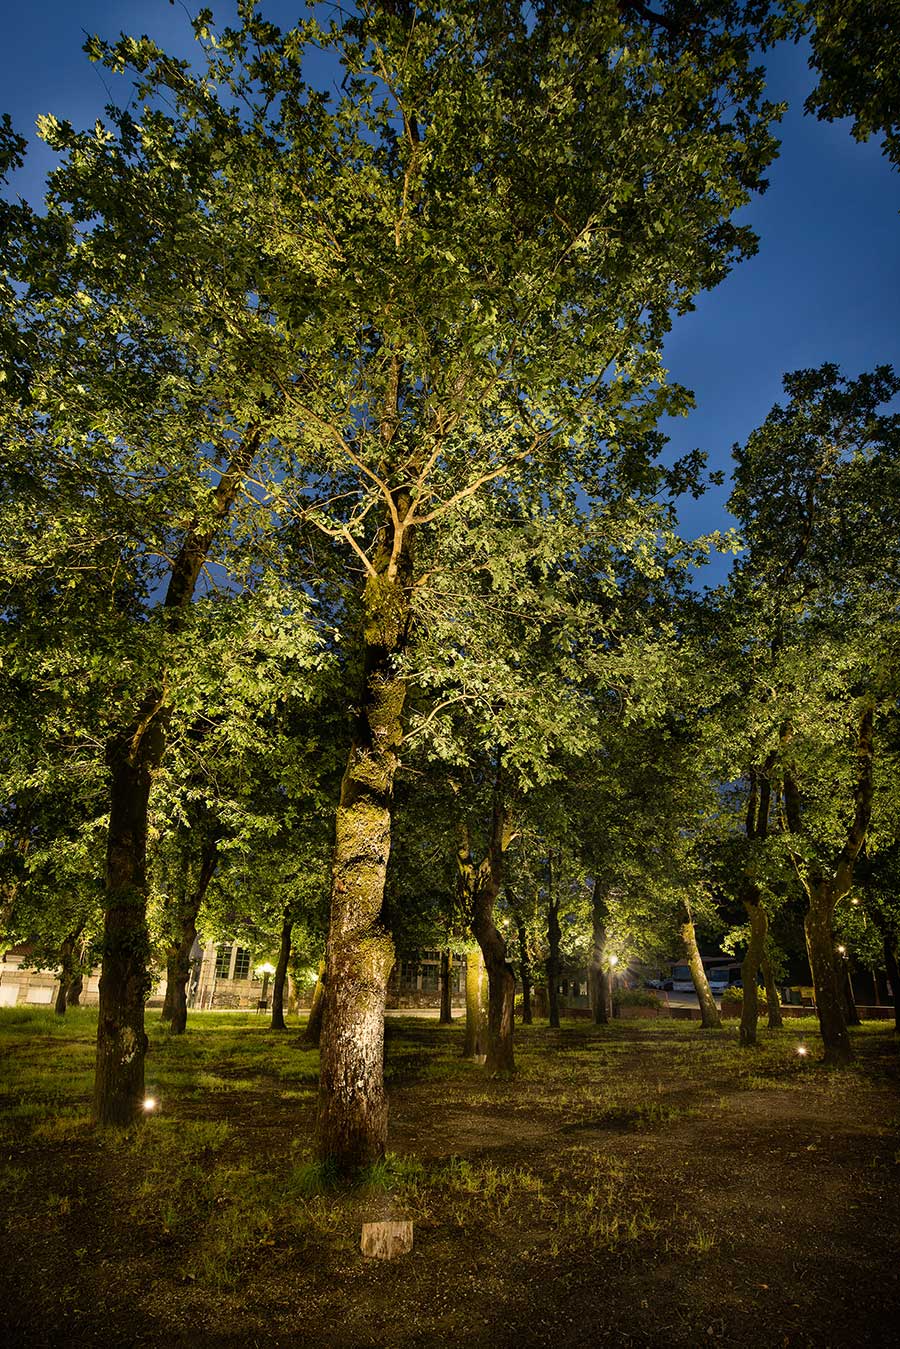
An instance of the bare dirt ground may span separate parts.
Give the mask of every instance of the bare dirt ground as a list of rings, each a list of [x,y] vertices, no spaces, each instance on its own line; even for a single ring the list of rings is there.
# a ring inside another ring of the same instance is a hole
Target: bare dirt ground
[[[535,1026],[518,1033],[518,1074],[497,1082],[460,1057],[462,1031],[423,1020],[390,1021],[385,1055],[390,1093],[392,1158],[361,1193],[329,1190],[310,1161],[317,1057],[298,1048],[296,1031],[275,1035],[251,1020],[197,1018],[179,1043],[154,1028],[147,1069],[163,1109],[125,1138],[96,1131],[86,1114],[93,1023],[85,1012],[64,1031],[36,1017],[4,1037],[3,1123],[0,1339],[7,1345],[410,1347],[464,1343],[474,1349],[587,1346],[693,1346],[725,1340],[739,1346],[896,1346],[900,1341],[900,1076],[897,1035],[882,1025],[856,1034],[857,1063],[839,1073],[821,1068],[812,1023],[766,1034],[757,1051],[739,1051],[734,1029],[704,1033],[693,1023],[622,1021],[609,1028]],[[411,1216],[416,1237],[412,1253],[393,1262],[367,1261],[358,1250],[363,1219]]]

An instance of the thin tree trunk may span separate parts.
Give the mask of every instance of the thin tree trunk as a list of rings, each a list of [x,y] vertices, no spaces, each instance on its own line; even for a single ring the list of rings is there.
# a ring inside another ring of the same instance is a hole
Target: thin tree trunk
[[[764,955],[762,962],[762,967],[765,984],[768,1014],[768,1028],[773,1029],[780,1029],[783,1025],[783,1019],[781,1011],[781,1000],[780,991],[775,982],[771,961]]]
[[[748,1048],[757,1046],[758,1013],[759,1009],[758,984],[758,975],[764,956],[768,924],[767,916],[754,885],[755,898],[745,897],[744,906],[749,919],[750,935],[746,954],[741,965],[741,976],[743,989],[742,1008],[739,1032],[739,1042],[742,1047]]]
[[[561,929],[558,918],[558,904],[552,895],[548,899],[547,922],[548,954],[545,964],[547,980],[549,1024],[551,1028],[560,1028],[559,986],[561,969],[560,950]]]
[[[294,920],[285,914],[281,932],[279,954],[273,980],[271,1030],[286,1030],[284,1015],[284,995],[287,970],[291,952],[291,938]]]
[[[592,894],[592,949],[589,968],[589,982],[590,1002],[594,1024],[605,1025],[609,1023],[612,1015],[612,984],[608,967],[604,965],[607,936],[606,924],[608,916],[607,895],[594,878]]]
[[[452,964],[452,953],[448,948],[441,951],[440,974],[440,1003],[439,1024],[452,1024],[452,988],[451,984]]]
[[[528,939],[526,926],[517,920],[517,924],[519,943],[521,953],[520,968],[522,987],[522,1021],[524,1025],[533,1025],[532,999],[531,995],[533,982],[533,978],[527,943]]]
[[[67,992],[67,1006],[74,1007],[80,1006],[80,1000],[83,989],[84,981],[83,973],[79,971],[75,975],[69,985]]]
[[[218,863],[218,838],[214,835],[203,841],[196,882],[192,887],[186,874],[186,885],[178,912],[179,933],[176,941],[170,946],[167,965],[167,988],[166,999],[170,1001],[170,1033],[176,1036],[186,1032],[188,987],[191,970],[191,955],[197,936],[197,917]]]
[[[898,962],[897,953],[887,931],[883,938],[883,947],[887,977],[893,998],[895,1029],[900,1033],[900,966]]]
[[[320,1044],[322,1025],[326,999],[326,974],[324,961],[319,966],[317,979],[312,998],[310,1010],[305,1029],[300,1042],[306,1047],[319,1048]]]
[[[701,1024],[703,1028],[718,1028],[721,1023],[718,1009],[711,993],[696,939],[694,926],[687,904],[681,903],[680,933],[683,946],[700,1006],[701,1016]]]
[[[856,1003],[851,980],[848,961],[845,955],[839,952],[836,956],[840,963],[836,972],[838,980],[844,999],[846,1017],[848,1026],[859,1026],[861,1022]]]
[[[488,1043],[488,987],[487,974],[481,949],[477,947],[466,952],[466,1018],[463,1057],[469,1059],[486,1059]]]

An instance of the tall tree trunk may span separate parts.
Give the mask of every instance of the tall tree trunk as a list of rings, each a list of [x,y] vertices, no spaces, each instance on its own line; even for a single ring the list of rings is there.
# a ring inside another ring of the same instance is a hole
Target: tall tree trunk
[[[319,966],[317,979],[312,998],[310,1010],[305,1029],[300,1042],[306,1047],[319,1048],[326,997],[326,974],[324,961]]]
[[[152,773],[141,753],[132,762],[129,740],[118,740],[111,743],[106,754],[111,776],[103,955],[100,983],[94,1101],[95,1117],[100,1124],[126,1126],[136,1118],[144,1100],[144,1058],[148,1041],[144,1029],[144,1006],[149,987],[149,941],[145,914],[147,815]]]
[[[885,933],[883,940],[883,947],[887,977],[893,998],[895,1029],[900,1033],[900,968],[897,953],[889,934]]]
[[[757,1040],[759,1000],[758,995],[758,973],[764,957],[768,923],[767,916],[755,886],[752,886],[753,897],[748,893],[744,899],[744,906],[749,919],[750,935],[746,953],[741,966],[741,976],[743,988],[742,1009],[739,1032],[739,1042],[742,1047],[756,1047]]]
[[[396,523],[385,532],[375,568],[366,581],[364,596],[365,648],[364,681],[355,736],[341,786],[332,868],[330,924],[326,954],[328,996],[321,1037],[320,1080],[317,1126],[317,1155],[347,1176],[381,1159],[386,1151],[388,1110],[384,1087],[384,1017],[387,983],[396,958],[392,939],[382,922],[385,879],[391,843],[393,788],[401,740],[406,684],[396,673],[407,635],[412,559],[397,533]],[[404,519],[409,502],[397,506],[397,521]]]
[[[441,951],[440,968],[440,1001],[439,1024],[452,1024],[452,988],[451,984],[452,966],[452,953],[448,948]]]
[[[711,992],[697,943],[694,926],[687,903],[682,902],[680,906],[680,934],[687,962],[689,966],[693,983],[697,994],[701,1013],[701,1024],[703,1028],[718,1028],[720,1024],[719,1012]]]
[[[188,987],[191,970],[191,955],[197,936],[197,917],[218,863],[218,840],[217,832],[203,840],[196,880],[192,886],[186,867],[185,884],[177,914],[178,930],[177,940],[169,947],[167,965],[167,998],[170,1008],[170,1032],[174,1035],[184,1034],[186,1029]]]
[[[830,883],[824,878],[808,890],[809,905],[805,920],[805,934],[815,993],[817,1013],[824,1045],[824,1062],[834,1065],[848,1064],[853,1057],[847,1026],[844,1000],[835,969],[831,916],[833,909]]]
[[[561,969],[560,950],[561,929],[559,925],[557,904],[552,897],[548,900],[547,923],[548,955],[545,964],[547,980],[549,1026],[553,1028],[560,1028],[559,987]]]
[[[836,975],[844,999],[845,1013],[848,1026],[860,1026],[861,1020],[857,1008],[850,975],[849,962],[845,954],[839,951],[836,955],[837,966]]]
[[[522,986],[522,1021],[524,1025],[533,1025],[532,999],[531,995],[533,983],[533,978],[528,949],[528,936],[525,924],[517,921],[518,938],[521,953],[520,966],[520,971]]]
[[[463,1057],[469,1059],[486,1059],[488,1040],[488,985],[487,974],[481,949],[477,947],[466,952],[466,1018]]]
[[[281,933],[279,954],[273,980],[271,1030],[286,1030],[284,1015],[284,996],[288,965],[290,961],[293,920],[285,913]]]
[[[489,1006],[488,1011],[488,1041],[485,1062],[486,1069],[492,1073],[509,1073],[515,1070],[513,1043],[515,988],[515,974],[506,957],[506,944],[493,919],[494,904],[503,885],[505,854],[512,837],[509,814],[501,798],[499,766],[495,781],[489,842],[485,858],[476,866],[472,858],[467,827],[461,823],[458,830],[457,871],[464,893],[471,903],[472,929],[480,947],[488,977]]]
[[[857,769],[854,791],[854,817],[833,869],[824,870],[818,864],[811,867],[802,856],[793,855],[794,866],[806,892],[808,903],[805,925],[806,942],[813,979],[826,1064],[841,1065],[849,1063],[853,1057],[846,1021],[844,1002],[835,969],[832,918],[835,905],[852,887],[856,860],[864,844],[871,816],[873,793],[873,736],[874,710],[870,706],[863,711],[858,728],[856,753]],[[800,788],[786,764],[784,779],[784,799],[786,820],[791,835],[803,832]],[[788,746],[792,732],[787,723],[782,730],[782,744]]]
[[[138,1116],[144,1097],[144,1058],[148,1042],[144,1030],[144,1005],[149,986],[149,942],[146,919],[146,850],[151,780],[165,753],[168,711],[162,687],[148,691],[132,721],[123,718],[126,728],[108,740],[105,757],[110,773],[110,806],[107,842],[103,950],[100,989],[93,1113],[100,1124],[126,1126]],[[191,604],[197,580],[219,525],[227,516],[260,443],[260,429],[251,426],[210,496],[203,526],[196,520],[189,526],[173,563],[162,608],[169,633],[177,633]]]
[[[771,962],[768,957],[764,955],[762,961],[762,967],[765,984],[768,1015],[768,1028],[773,1029],[779,1029],[783,1027],[783,1019],[781,1011],[781,1000],[780,991],[776,984]]]
[[[605,963],[605,951],[607,940],[607,927],[608,913],[607,894],[595,877],[592,892],[592,949],[589,967],[589,982],[590,1002],[594,1024],[607,1025],[612,1017],[612,982],[608,967]]]
[[[84,977],[82,972],[78,971],[74,976],[69,985],[67,991],[67,1006],[74,1007],[80,1006],[80,1000],[83,989],[84,981]]]

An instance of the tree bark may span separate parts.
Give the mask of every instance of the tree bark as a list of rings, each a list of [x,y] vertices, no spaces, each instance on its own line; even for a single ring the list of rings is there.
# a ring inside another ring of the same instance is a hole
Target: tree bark
[[[848,1026],[859,1026],[861,1022],[856,1003],[851,981],[848,961],[845,955],[838,952],[836,958],[839,962],[836,972],[839,985],[842,991],[845,1007],[845,1013]]]
[[[608,967],[604,965],[607,936],[606,924],[608,917],[607,895],[594,878],[592,894],[592,949],[589,970],[589,985],[591,1009],[594,1025],[608,1025],[612,1016],[612,984]]]
[[[513,1042],[514,1024],[515,974],[506,957],[506,944],[493,919],[494,904],[503,884],[505,854],[512,836],[508,811],[502,801],[498,770],[494,793],[487,855],[476,868],[471,856],[467,829],[461,825],[457,856],[458,873],[464,876],[472,905],[472,929],[481,949],[488,978],[489,1001],[488,1014],[488,1040],[485,1065],[489,1073],[512,1073],[515,1069]]]
[[[894,1009],[895,1029],[900,1033],[900,966],[898,962],[897,953],[890,938],[889,934],[885,933],[883,940],[883,946],[887,978],[892,992]]]
[[[764,954],[762,962],[762,968],[765,982],[768,1016],[768,1028],[773,1029],[779,1029],[783,1027],[783,1019],[781,1011],[781,999],[780,992],[775,982],[771,961]]]
[[[682,901],[680,917],[680,934],[685,954],[700,1006],[701,1016],[701,1024],[703,1028],[718,1028],[721,1023],[718,1009],[711,993],[696,939],[694,926],[687,904]]]
[[[94,1100],[94,1115],[101,1125],[128,1126],[140,1113],[144,1097],[144,1058],[148,1042],[144,1030],[144,1007],[149,988],[149,941],[146,923],[146,861],[147,815],[152,773],[143,753],[132,759],[129,739],[112,741],[106,755],[111,774],[110,811],[107,851],[103,958],[100,984]]]
[[[849,1063],[853,1057],[847,1027],[842,995],[835,969],[832,929],[832,917],[835,905],[852,887],[856,860],[865,842],[872,810],[874,749],[873,744],[874,710],[870,707],[864,710],[859,723],[856,748],[857,770],[854,792],[854,816],[833,870],[825,870],[819,863],[811,867],[795,853],[793,862],[808,899],[805,934],[815,991],[826,1064],[839,1065]],[[797,834],[803,831],[800,789],[790,770],[786,765],[784,780],[785,815],[790,833]],[[782,745],[788,745],[792,727],[788,723],[782,730]]]
[[[64,1016],[68,1002],[69,992],[74,982],[76,975],[74,955],[77,941],[81,934],[84,924],[82,923],[64,938],[60,947],[60,966],[59,985],[55,1005],[55,1012],[57,1016]]]
[[[192,886],[186,867],[185,884],[177,914],[178,936],[168,949],[166,1001],[169,1007],[170,1032],[174,1035],[185,1034],[187,1020],[187,998],[191,967],[191,952],[197,937],[197,917],[218,863],[218,837],[214,834],[203,841],[196,881]]]
[[[452,1024],[452,988],[451,984],[452,962],[452,953],[448,948],[441,951],[440,974],[440,1003],[439,1024]]]
[[[165,753],[168,710],[162,687],[148,690],[133,720],[123,717],[125,728],[108,739],[105,758],[110,772],[110,806],[107,842],[103,948],[100,988],[94,1097],[94,1115],[100,1123],[125,1127],[137,1117],[144,1099],[144,1058],[148,1042],[144,1030],[144,1006],[149,987],[149,943],[146,920],[146,865],[147,819],[152,777]],[[183,624],[201,569],[220,524],[228,514],[261,441],[259,427],[251,427],[211,495],[207,524],[195,520],[188,528],[173,563],[162,608],[170,632],[176,632]]]
[[[804,924],[807,947],[815,991],[817,1013],[824,1046],[824,1062],[837,1066],[848,1064],[853,1057],[847,1026],[844,1000],[835,971],[833,939],[831,921],[833,906],[829,881],[823,877],[817,886],[809,889],[809,905]]]
[[[304,1032],[301,1038],[301,1042],[305,1047],[319,1048],[326,997],[326,975],[324,961],[319,967],[318,976],[314,990],[309,1014]]]
[[[482,953],[480,947],[466,952],[466,1018],[463,1057],[469,1059],[486,1059],[488,1044],[488,987],[487,974]]]
[[[561,966],[559,953],[561,934],[561,930],[558,918],[558,906],[552,897],[548,900],[547,921],[548,955],[545,964],[547,979],[549,1024],[551,1028],[560,1028],[559,987]]]
[[[759,1009],[758,984],[758,972],[763,961],[768,925],[767,916],[755,886],[752,886],[754,897],[744,896],[744,906],[749,919],[750,936],[745,956],[741,966],[741,976],[743,988],[742,1009],[739,1032],[739,1042],[742,1047],[748,1048],[757,1046],[758,1013]]]
[[[385,531],[363,595],[365,651],[363,686],[353,744],[341,786],[333,857],[330,922],[326,954],[328,995],[321,1036],[320,1083],[317,1125],[317,1155],[348,1177],[381,1159],[386,1151],[388,1114],[383,1071],[384,1014],[388,979],[396,959],[392,940],[382,921],[385,879],[391,843],[393,788],[401,740],[406,684],[396,671],[407,637],[412,558],[402,539],[402,521],[410,505],[396,502],[394,522]]]
[[[276,1030],[286,1030],[284,1015],[284,995],[287,972],[291,951],[291,938],[294,920],[285,914],[282,925],[279,954],[273,979],[271,1029]]]
[[[533,1025],[532,1001],[531,996],[533,981],[532,969],[528,951],[528,937],[525,925],[517,920],[518,935],[521,954],[520,965],[520,970],[522,986],[522,1021],[524,1025]]]
[[[80,1006],[80,1000],[83,989],[84,981],[84,977],[82,972],[78,971],[74,976],[67,990],[67,1006],[74,1007]]]

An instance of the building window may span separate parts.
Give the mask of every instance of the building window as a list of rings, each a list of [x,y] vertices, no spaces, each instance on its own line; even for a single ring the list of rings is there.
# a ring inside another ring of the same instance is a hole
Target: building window
[[[217,948],[215,974],[217,979],[228,979],[230,975],[231,945],[224,945]]]
[[[240,980],[247,979],[249,976],[251,956],[250,951],[244,948],[238,948],[236,954],[233,979]]]

